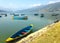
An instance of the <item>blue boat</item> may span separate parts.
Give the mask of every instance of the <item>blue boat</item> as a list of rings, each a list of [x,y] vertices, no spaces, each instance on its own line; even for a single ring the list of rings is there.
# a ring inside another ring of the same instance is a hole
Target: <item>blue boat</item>
[[[12,19],[15,20],[27,20],[29,18],[26,16],[20,16],[22,17],[18,16],[13,16]]]
[[[14,40],[25,36],[31,32],[33,25],[32,23],[31,25],[30,25],[26,27],[21,30],[20,30],[7,39],[6,42],[9,42]]]

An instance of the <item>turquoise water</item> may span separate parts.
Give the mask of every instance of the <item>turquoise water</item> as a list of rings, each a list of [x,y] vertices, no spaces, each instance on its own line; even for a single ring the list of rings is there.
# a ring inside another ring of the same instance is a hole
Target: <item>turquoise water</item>
[[[40,15],[38,16],[30,15],[26,15],[28,16],[28,20],[13,20],[11,15],[6,16],[8,17],[4,17],[4,16],[0,18],[0,43],[5,43],[5,40],[10,36],[19,30],[29,25],[29,24],[33,24],[34,25],[33,28],[33,32],[34,32],[48,25],[49,24],[53,23],[55,19],[55,17],[52,17],[48,15],[42,18],[41,19]]]

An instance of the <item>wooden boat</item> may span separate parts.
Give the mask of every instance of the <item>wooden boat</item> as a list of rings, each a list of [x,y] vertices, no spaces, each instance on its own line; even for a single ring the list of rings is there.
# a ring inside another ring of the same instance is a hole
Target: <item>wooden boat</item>
[[[0,17],[2,17],[1,15]]]
[[[60,14],[52,14],[52,16],[58,16]]]
[[[44,17],[44,13],[43,15],[42,13],[40,17]]]
[[[27,20],[29,18],[26,16],[20,16],[22,17],[17,16],[13,16],[13,18],[11,19],[18,20]]]
[[[7,15],[8,14],[5,14],[5,18]]]
[[[38,16],[40,14],[35,14],[33,15]]]
[[[15,40],[15,39],[23,37],[31,32],[33,25],[32,23],[31,25],[30,25],[26,27],[21,30],[20,30],[7,39],[6,42],[9,42]]]

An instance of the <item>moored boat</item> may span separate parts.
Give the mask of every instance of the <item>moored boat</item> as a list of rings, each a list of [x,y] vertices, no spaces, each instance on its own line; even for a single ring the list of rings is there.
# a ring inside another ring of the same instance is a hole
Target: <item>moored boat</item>
[[[12,19],[17,20],[27,20],[29,18],[26,16],[20,16],[22,17],[18,16],[13,16]]]
[[[20,30],[7,39],[6,42],[8,42],[16,39],[19,38],[23,37],[30,33],[32,29],[33,25],[32,23],[31,25],[30,25],[26,27],[21,30]]]
[[[1,15],[0,17],[2,17]]]
[[[40,14],[35,14],[33,15],[38,16]]]
[[[42,13],[40,17],[44,17],[44,13],[43,15]]]
[[[7,15],[8,14],[5,14],[5,18]]]

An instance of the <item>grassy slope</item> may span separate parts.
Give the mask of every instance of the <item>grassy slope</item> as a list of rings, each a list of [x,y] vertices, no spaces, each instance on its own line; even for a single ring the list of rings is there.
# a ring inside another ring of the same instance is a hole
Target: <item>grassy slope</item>
[[[38,31],[31,34],[19,41],[16,43],[60,43],[60,22],[56,23],[54,23],[45,27],[45,28],[38,30]]]

